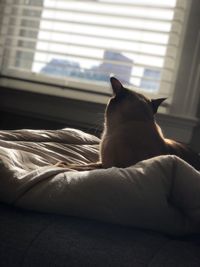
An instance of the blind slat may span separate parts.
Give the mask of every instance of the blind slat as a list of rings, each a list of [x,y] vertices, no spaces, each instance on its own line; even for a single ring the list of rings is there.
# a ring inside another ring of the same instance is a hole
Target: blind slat
[[[133,8],[145,8],[151,10],[162,10],[173,11],[179,10],[184,11],[186,6],[185,1],[172,1],[175,3],[171,4],[170,5],[169,1],[152,1],[151,0],[152,4],[144,3],[143,4],[141,0],[137,1],[139,2],[131,1],[128,3],[124,1],[117,1],[112,3],[108,1],[103,1],[101,0],[97,1],[84,1],[85,2],[91,6],[97,6],[98,9],[102,6],[107,8],[110,7],[114,8],[119,7],[121,10],[123,7],[127,7],[128,9]],[[60,3],[65,9],[69,8],[69,4],[74,6],[74,3],[79,9],[81,4],[83,4],[82,0],[68,1],[64,0],[54,1],[47,1],[47,0],[43,2],[41,1],[40,3],[35,1],[29,2],[26,3],[28,4],[22,3],[25,1],[17,0],[2,0],[2,5],[6,6],[7,7],[17,6],[18,7],[23,6],[30,7],[30,9],[34,7],[35,8],[42,11],[44,7],[45,8],[58,8]]]
[[[133,64],[129,63],[128,63],[125,61],[119,60],[121,61],[113,60],[106,60],[96,56],[84,55],[69,53],[65,53],[57,51],[57,52],[52,51],[48,51],[39,49],[35,49],[23,48],[12,46],[11,47],[7,46],[8,47],[4,50],[6,51],[13,52],[27,52],[33,55],[36,53],[38,54],[38,57],[41,57],[43,54],[45,58],[48,55],[53,55],[54,59],[55,58],[58,56],[68,56],[72,58],[78,58],[87,60],[91,60],[101,62],[110,63],[114,65],[127,66],[131,67]],[[150,67],[155,70],[161,70],[162,68],[162,66],[158,66],[151,64],[145,64],[135,63],[134,62],[134,66],[143,67]],[[172,68],[171,65],[173,64],[169,63],[167,67],[164,69],[169,70],[173,69]]]
[[[55,24],[56,22],[60,24],[63,28],[68,23],[69,23],[77,25],[83,25],[88,26],[92,24],[93,27],[101,27],[103,26],[110,27],[113,29],[139,30],[140,32],[155,33],[162,34],[166,34],[170,32],[175,34],[179,34],[179,27],[175,25],[173,30],[167,29],[170,27],[166,27],[166,28],[162,30],[158,29],[160,28],[160,23],[156,23],[152,24],[149,23],[143,24],[145,26],[134,26],[141,23],[142,25],[142,21],[132,20],[130,25],[130,22],[127,22],[127,25],[121,25],[120,22],[116,23],[116,22],[111,23],[105,22],[104,18],[101,18],[99,22],[98,23],[94,23],[92,17],[90,21],[86,21],[82,20],[82,21],[77,18],[77,20],[69,19],[66,18],[65,20],[57,18],[57,19],[53,18],[53,16],[49,18],[47,18],[43,17],[42,19],[34,18],[27,16],[23,15],[19,17],[27,23],[36,22],[38,22],[36,23],[42,22],[40,21]],[[9,18],[17,20],[19,18],[15,15],[10,15]],[[157,26],[158,28],[154,27]]]
[[[169,84],[172,79],[172,72],[171,70],[163,69],[162,70],[162,81],[169,82]],[[143,77],[141,73],[140,75],[133,74],[132,73],[131,77],[136,78],[142,78],[146,80],[157,81],[161,81],[161,77]],[[48,61],[42,60],[42,58],[40,54],[39,59],[35,60],[36,63],[42,66],[43,66],[49,63]],[[32,62],[32,60],[27,58],[21,57],[20,60],[21,61],[25,63],[33,63]],[[21,69],[19,67],[13,67],[13,66],[10,68],[17,70],[17,68]],[[155,68],[151,68],[151,70],[161,70],[161,69]],[[10,57],[11,60],[15,60],[17,58],[15,57]],[[113,64],[117,65],[117,62],[113,62]],[[93,72],[98,72],[98,70],[93,70]],[[58,68],[60,65],[61,64],[58,64]],[[56,67],[56,64],[53,65]],[[87,70],[90,71],[90,69]],[[121,66],[121,61],[120,64]],[[23,64],[25,65],[27,64]],[[5,70],[6,72],[6,69]],[[105,73],[106,75],[106,72]]]
[[[135,79],[139,79],[143,78],[145,81],[149,81],[154,82],[158,84],[161,82],[161,79],[160,78],[156,79],[149,77],[144,77],[135,75],[131,75],[131,77]],[[27,69],[25,68],[11,67],[10,70],[13,71],[13,70],[18,72],[20,73],[22,71],[27,71]],[[171,83],[171,79],[170,81],[168,80],[162,79],[162,82],[164,82],[169,84]],[[37,61],[37,63],[42,65],[45,63],[42,61]],[[7,74],[9,73],[7,71],[3,72],[5,71],[1,72],[6,75]],[[67,79],[68,78],[61,75],[59,76],[63,78],[63,79]],[[45,74],[44,72],[39,74],[41,74],[41,75]],[[54,79],[56,76],[57,75],[54,75]],[[27,62],[27,60],[23,60],[26,62]],[[97,70],[96,73],[98,73]],[[106,73],[107,72],[103,73],[106,74]]]
[[[103,36],[103,31],[106,31],[106,28],[102,28],[102,32],[96,32],[88,33],[88,31],[82,32],[79,30],[80,31],[76,31],[76,29],[70,29],[71,25],[70,25],[69,29],[63,30],[59,28],[58,30],[56,29],[50,29],[41,27],[41,31],[40,32],[52,33],[63,34],[75,34],[81,36],[91,37],[98,38],[111,39],[117,41],[117,40],[122,41],[137,42],[143,44],[157,45],[165,47],[167,46],[173,48],[173,46],[176,50],[178,44],[175,40],[173,42],[169,40],[169,42],[161,40],[157,41],[154,37],[160,38],[165,37],[154,33],[153,36],[150,34],[145,37],[145,35],[143,35],[143,40],[136,36],[133,36],[134,34],[137,35],[139,34],[139,31],[131,31],[133,32],[127,31],[123,31],[128,34],[122,37],[113,34],[114,30],[110,31],[111,36],[105,33]],[[24,30],[28,32],[33,32],[37,33],[39,32],[35,28],[18,25],[13,25],[15,24],[11,23],[9,25],[4,23],[3,25],[4,27],[3,28],[7,31],[8,29],[13,30],[13,34],[16,34],[16,31],[14,32],[15,29],[20,30],[18,31]],[[172,38],[172,39],[177,40],[176,35],[171,34]],[[132,33],[133,35],[130,34]]]
[[[96,8],[90,9],[92,8],[86,9],[80,8],[80,5],[76,4],[77,6],[73,8],[71,7],[67,8],[67,10],[63,10],[63,8],[56,7],[56,11],[55,12],[55,7],[45,7],[45,11],[48,13],[52,13],[52,14],[57,12],[62,13],[70,13],[92,15],[110,17],[122,18],[126,18],[133,19],[133,15],[135,20],[136,19],[141,19],[145,21],[163,23],[167,23],[173,21],[178,23],[182,22],[184,16],[184,12],[180,10],[171,10],[170,14],[165,14],[162,8],[159,9],[151,10],[150,13],[146,14],[146,16],[144,16],[144,12],[149,8],[147,7],[143,8],[142,10],[134,9],[127,8],[126,13],[125,13],[121,7],[119,7],[116,13],[116,5],[114,11],[112,5],[111,8],[107,8],[102,10],[100,8],[100,3],[99,5],[97,1],[95,4],[90,3],[90,6],[94,6]],[[31,5],[24,5],[20,4],[18,5],[14,4],[9,6],[14,9],[13,11],[14,15],[16,15],[20,12],[29,12],[31,16],[38,15],[33,13],[33,11],[35,11],[42,12],[43,8],[44,7],[39,7]],[[4,15],[10,16],[9,7],[4,11]],[[153,11],[157,11],[157,17],[151,15],[152,10]],[[98,4],[98,9],[97,7]],[[174,11],[174,16],[173,14]]]
[[[160,52],[156,50],[156,46],[151,48],[155,50],[154,51],[148,50],[151,49],[147,46],[144,50],[144,47],[142,51],[142,47],[141,44],[135,46],[137,47],[138,46],[138,48],[127,49],[125,46],[126,44],[128,47],[128,42],[127,44],[123,43],[124,47],[123,46],[119,46],[117,47],[113,45],[113,47],[112,51],[121,52],[123,47],[123,51],[127,53],[133,53],[131,54],[137,53],[137,55],[154,57],[159,59],[168,58],[175,59],[175,51],[171,51],[166,57],[165,55],[165,51]],[[109,49],[110,46],[108,44],[107,46],[103,43],[104,40],[100,40],[98,41],[102,41],[102,43],[101,43],[90,45],[89,41],[88,43],[85,42],[75,43],[70,40],[67,41],[67,45],[65,41],[53,41],[52,39],[51,44],[54,45],[62,45],[66,47],[71,46],[83,48],[87,48],[104,50]],[[32,38],[22,37],[7,35],[7,42],[11,43],[15,41],[23,41],[27,42],[27,45],[23,46],[23,44],[21,48],[22,50],[22,47],[29,48],[28,46],[34,46],[37,42],[41,45],[45,46],[49,46],[49,41],[45,39],[43,39],[37,38],[39,39]]]

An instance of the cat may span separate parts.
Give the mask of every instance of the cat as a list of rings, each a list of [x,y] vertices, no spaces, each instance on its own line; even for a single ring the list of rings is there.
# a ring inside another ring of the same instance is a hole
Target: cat
[[[200,156],[184,144],[165,138],[160,127],[155,120],[155,115],[161,103],[166,100],[166,98],[150,99],[139,93],[129,90],[123,86],[119,80],[113,77],[110,78],[113,94],[107,105],[105,113],[105,118],[104,131],[101,139],[100,150],[100,160],[104,168],[108,168],[113,166],[120,167],[127,167],[143,160],[157,156],[170,154],[178,156],[190,164],[199,171],[200,169]]]
[[[200,169],[200,156],[184,144],[165,138],[160,127],[155,120],[155,115],[160,105],[167,98],[150,99],[139,93],[137,93],[124,87],[119,80],[111,76],[110,81],[113,93],[112,97],[109,100],[105,112],[103,133],[101,138],[99,156],[99,162],[83,165],[68,165],[64,163],[58,166],[68,167],[77,170],[89,170],[99,168],[120,167],[124,168],[135,164],[140,161],[161,155],[166,155],[170,154],[178,156],[190,164],[199,171]]]

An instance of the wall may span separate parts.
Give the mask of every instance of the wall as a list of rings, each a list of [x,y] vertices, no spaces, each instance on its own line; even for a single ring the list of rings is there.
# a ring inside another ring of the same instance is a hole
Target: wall
[[[192,139],[191,142],[191,147],[195,150],[199,152],[200,152],[200,121],[199,123],[196,127],[193,133]],[[199,102],[197,116],[199,119],[200,117],[200,100]]]
[[[22,128],[37,129],[57,129],[65,127],[71,127],[81,129],[94,134],[99,135],[102,130],[105,105],[75,100],[66,98],[34,93],[7,88],[0,88],[0,110],[1,114],[0,119],[0,129],[18,129]]]

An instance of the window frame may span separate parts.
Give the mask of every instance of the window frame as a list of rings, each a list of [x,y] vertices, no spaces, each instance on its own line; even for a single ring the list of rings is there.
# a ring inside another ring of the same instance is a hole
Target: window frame
[[[18,75],[18,73],[10,69],[9,72],[4,78],[3,82],[0,84],[4,86],[10,86],[8,80],[10,76],[13,79],[15,76],[19,81],[27,83],[25,85],[21,84],[20,89],[26,88],[31,91],[40,93],[37,89],[38,89],[36,83],[44,85],[44,91],[42,91],[43,87],[40,87],[41,92],[42,93],[53,95],[57,95],[63,97],[67,97],[76,99],[76,98],[80,99],[84,101],[89,101],[106,104],[109,93],[108,86],[105,82],[105,87],[99,84],[98,86],[98,81],[93,82],[91,79],[89,83],[83,80],[79,81],[70,77],[67,78],[67,82],[60,79],[53,78],[49,76],[45,77],[38,73],[34,73],[32,74],[24,72],[24,73]],[[153,98],[160,95],[162,97],[166,94],[161,89],[158,94],[153,92],[145,92],[148,96]],[[177,0],[177,6],[182,8],[186,6],[190,6],[189,2],[182,0]],[[53,86],[59,89],[59,88],[66,89],[66,92],[58,90],[55,93],[51,90]],[[72,91],[72,90],[76,90],[81,91],[81,88],[83,91],[79,97],[75,91],[74,97]],[[95,91],[99,95],[102,97],[94,97]],[[29,76],[30,82],[34,81],[31,86],[27,78]],[[168,58],[170,53],[166,52],[166,57]],[[167,101],[171,104],[171,96]],[[16,24],[16,31],[20,30]],[[22,2],[23,5],[23,0],[19,0],[19,4]],[[12,79],[11,81],[10,87],[12,87]],[[161,81],[161,84],[166,82],[165,81]],[[166,101],[164,106],[167,106]],[[16,53],[14,50],[12,53]],[[103,98],[102,95],[106,95]],[[165,66],[167,66],[165,61]],[[189,8],[186,9],[189,10]],[[39,33],[39,27],[38,30]],[[19,84],[19,82],[16,83]],[[134,89],[137,90],[137,88]],[[21,13],[20,9],[19,10]]]
[[[200,11],[200,2],[197,0],[192,0],[192,3],[189,16],[184,39],[183,44],[182,54],[176,82],[173,100],[169,113],[173,114],[177,114],[178,116],[190,118],[192,119],[197,117],[197,111],[199,103],[200,93],[200,19],[199,15]],[[184,90],[184,94],[182,93]]]

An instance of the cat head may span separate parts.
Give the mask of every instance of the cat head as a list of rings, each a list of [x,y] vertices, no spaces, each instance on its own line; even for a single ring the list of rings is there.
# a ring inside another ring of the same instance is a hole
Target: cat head
[[[154,115],[157,111],[160,105],[166,98],[150,99],[139,93],[130,90],[124,87],[118,79],[111,76],[110,81],[113,93],[113,95],[110,99],[107,105],[106,112],[106,118],[114,123],[114,121],[118,122],[131,120],[142,121],[154,120]]]

